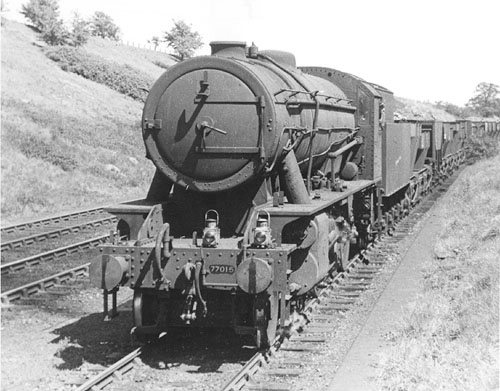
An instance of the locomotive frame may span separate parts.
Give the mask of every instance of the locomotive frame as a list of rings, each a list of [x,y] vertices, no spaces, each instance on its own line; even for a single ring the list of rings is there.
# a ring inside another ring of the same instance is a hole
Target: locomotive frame
[[[348,262],[351,244],[362,250],[375,237],[391,230],[394,224],[437,182],[449,175],[464,160],[463,144],[468,132],[466,124],[434,122],[394,123],[394,94],[385,88],[340,71],[319,67],[296,67],[293,54],[275,51],[259,52],[256,47],[237,42],[212,42],[213,55],[189,60],[170,68],[152,87],[143,113],[143,135],[148,155],[157,168],[146,200],[115,206],[107,210],[119,218],[117,230],[110,243],[99,246],[101,254],[91,263],[90,280],[104,291],[105,316],[109,318],[116,312],[116,293],[121,285],[133,289],[134,334],[145,340],[173,327],[232,327],[237,333],[254,335],[258,347],[272,344],[278,329],[286,326],[292,312],[301,310],[305,299],[325,277],[343,269]],[[108,314],[108,294],[113,296],[113,310]]]

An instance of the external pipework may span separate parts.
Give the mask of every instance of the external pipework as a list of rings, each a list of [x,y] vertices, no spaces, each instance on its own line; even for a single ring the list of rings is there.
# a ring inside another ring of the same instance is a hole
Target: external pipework
[[[361,137],[355,137],[353,140],[339,149],[333,152],[328,153],[328,157],[330,160],[330,164],[332,176],[331,181],[331,191],[342,191],[342,186],[339,182],[338,178],[335,178],[335,161],[338,157],[343,155],[343,154],[357,145],[362,144],[363,140]],[[352,178],[356,175],[358,171],[356,166],[349,165],[350,171]]]
[[[294,151],[292,150],[287,153],[280,169],[280,181],[284,186],[285,193],[289,202],[293,204],[309,204],[311,201],[305,185],[302,176]]]
[[[156,238],[155,247],[155,259],[157,268],[162,277],[162,281],[166,284],[168,290],[170,283],[164,273],[161,263],[162,258],[170,259],[170,227],[169,223],[165,223],[161,228]]]
[[[310,195],[311,192],[311,179],[312,175],[313,155],[313,141],[316,133],[318,129],[317,128],[318,119],[320,106],[319,100],[316,93],[313,95],[315,102],[315,109],[313,121],[313,125],[312,132],[310,138],[308,169],[307,170],[307,190]]]
[[[202,298],[201,289],[201,276],[203,268],[203,262],[201,261],[197,261],[196,263],[195,276],[195,287],[196,295],[201,304],[203,308],[203,316],[206,316],[207,312],[207,304],[203,297]]]

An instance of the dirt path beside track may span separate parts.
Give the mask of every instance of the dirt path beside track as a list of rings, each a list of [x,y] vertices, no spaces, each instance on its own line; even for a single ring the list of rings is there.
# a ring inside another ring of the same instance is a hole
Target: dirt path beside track
[[[378,389],[377,381],[378,363],[381,356],[388,351],[391,346],[391,333],[409,310],[409,306],[417,297],[422,281],[421,269],[423,264],[434,257],[434,248],[439,233],[442,228],[442,220],[445,216],[443,210],[440,206],[447,202],[448,196],[444,195],[429,212],[419,231],[401,252],[402,260],[383,293],[373,309],[364,325],[335,374],[328,388],[331,391],[370,391]]]

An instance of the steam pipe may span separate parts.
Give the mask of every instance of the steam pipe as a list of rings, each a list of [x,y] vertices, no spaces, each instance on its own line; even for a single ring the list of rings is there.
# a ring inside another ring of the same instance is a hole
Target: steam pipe
[[[302,176],[294,151],[292,150],[287,153],[284,159],[279,173],[280,177],[280,181],[284,186],[285,193],[289,202],[293,204],[309,204],[311,201],[305,185]]]
[[[328,158],[336,158],[356,145],[361,144],[362,144],[363,141],[361,137],[356,137],[355,139],[341,148],[333,152],[328,153]]]
[[[317,131],[317,126],[320,106],[318,97],[314,94],[315,104],[315,108],[312,131],[310,137],[309,154],[309,158],[307,172],[307,190],[309,195],[312,189],[311,182],[312,171],[313,159],[313,143],[314,137]]]

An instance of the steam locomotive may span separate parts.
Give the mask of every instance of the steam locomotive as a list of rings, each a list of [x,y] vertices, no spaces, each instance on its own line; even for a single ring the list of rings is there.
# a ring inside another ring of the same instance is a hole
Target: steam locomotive
[[[292,312],[301,310],[306,298],[325,277],[344,269],[352,246],[362,250],[376,236],[388,231],[434,183],[449,175],[463,160],[463,142],[471,130],[468,122],[445,123],[436,121],[394,123],[394,94],[385,88],[347,73],[324,67],[297,67],[293,54],[279,51],[262,51],[240,42],[212,42],[212,54],[183,61],[168,69],[153,85],[144,107],[142,122],[142,133],[148,157],[157,168],[146,198],[142,201],[114,206],[107,210],[119,218],[116,234],[112,235],[110,243],[102,245],[90,268],[90,279],[94,285],[104,290],[106,317],[116,312],[116,292],[121,285],[133,289],[134,334],[145,340],[173,327],[232,327],[236,333],[253,335],[258,347],[271,344],[279,328],[285,326]],[[108,298],[113,295],[113,312],[108,312]]]

